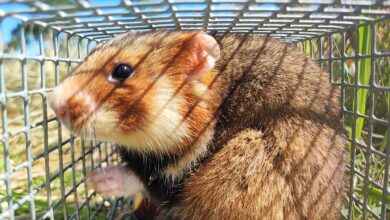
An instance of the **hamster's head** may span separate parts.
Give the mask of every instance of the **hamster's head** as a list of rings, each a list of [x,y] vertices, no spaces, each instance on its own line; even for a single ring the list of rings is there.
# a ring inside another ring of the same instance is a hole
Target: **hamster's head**
[[[59,85],[55,89],[49,98],[49,103],[59,119],[73,134],[102,141],[107,141],[145,152],[155,151],[159,152],[172,150],[186,142],[194,141],[210,123],[214,118],[210,89],[216,74],[213,70],[214,65],[220,54],[219,46],[214,38],[202,32],[176,32],[159,32],[137,33],[131,32],[117,36],[104,44],[97,46],[75,70]]]

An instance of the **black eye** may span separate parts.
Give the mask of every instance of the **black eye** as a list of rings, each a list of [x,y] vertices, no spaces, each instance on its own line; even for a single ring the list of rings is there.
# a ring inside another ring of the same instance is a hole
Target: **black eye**
[[[112,78],[117,80],[122,81],[126,80],[133,72],[133,70],[131,66],[127,64],[120,64],[116,66],[112,73]]]

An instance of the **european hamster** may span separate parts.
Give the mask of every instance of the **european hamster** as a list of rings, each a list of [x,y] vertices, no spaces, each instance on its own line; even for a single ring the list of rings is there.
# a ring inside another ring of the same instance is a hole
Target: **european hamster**
[[[116,143],[125,166],[92,172],[91,177],[95,190],[105,196],[118,196],[131,195],[139,191],[147,191],[157,208],[154,218],[161,219],[336,219],[341,208],[343,197],[343,181],[345,169],[344,143],[340,118],[339,91],[331,86],[327,75],[294,46],[273,39],[254,36],[227,34],[213,37],[202,32],[164,31],[132,32],[119,35],[106,43],[98,46],[87,57],[53,92],[50,103],[60,120],[76,135]]]

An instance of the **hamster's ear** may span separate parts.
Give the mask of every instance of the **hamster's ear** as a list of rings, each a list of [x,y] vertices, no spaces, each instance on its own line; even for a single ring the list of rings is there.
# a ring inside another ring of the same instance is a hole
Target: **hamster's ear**
[[[189,73],[189,77],[197,79],[202,78],[206,74],[215,66],[215,62],[219,59],[220,55],[220,50],[219,46],[217,42],[213,37],[202,32],[198,32],[189,40],[188,45],[190,53],[189,59],[192,67],[192,69]]]

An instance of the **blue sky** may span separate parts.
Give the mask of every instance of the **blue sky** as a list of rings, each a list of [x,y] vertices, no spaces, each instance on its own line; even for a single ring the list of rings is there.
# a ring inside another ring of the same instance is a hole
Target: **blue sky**
[[[11,34],[12,30],[20,23],[18,20],[6,17],[6,18],[2,20],[2,24],[3,40],[8,44],[12,37]],[[28,9],[29,7],[23,4],[16,3],[13,3],[9,4],[0,4],[0,10],[7,12],[12,12],[24,10]]]
[[[9,43],[12,38],[11,32],[15,29],[20,22],[16,19],[7,17],[2,20],[2,25],[3,39],[5,43]],[[0,10],[1,10],[7,13],[12,12],[18,12],[27,10],[31,7],[26,4],[20,3],[0,3]],[[120,0],[89,0],[90,4],[95,6],[110,5],[116,5],[120,3]],[[276,10],[279,8],[277,4],[255,4],[250,8],[257,10],[261,9]],[[178,4],[174,6],[179,10],[184,8],[182,7],[189,7],[195,9],[202,10],[202,7],[205,7],[205,4],[200,3],[191,5],[191,4],[182,5]],[[235,7],[234,4],[216,4],[211,7],[220,8]],[[24,14],[25,16],[29,17],[32,15]],[[133,0],[134,2],[139,1],[143,1],[141,0]],[[144,10],[148,8],[147,7],[142,9]],[[200,10],[198,13],[202,13]],[[177,12],[180,13],[185,13],[183,12]],[[219,11],[215,13],[220,13]],[[68,1],[74,1],[70,0]]]
[[[2,20],[2,30],[3,40],[5,43],[9,43],[12,38],[11,32],[21,23],[16,19],[15,19],[7,17]],[[20,3],[0,3],[0,10],[6,12],[6,13],[13,12],[18,12],[30,9],[31,7],[26,4]],[[90,4],[93,5],[112,5],[119,4],[120,0],[89,0]],[[74,0],[69,0],[72,1]]]

